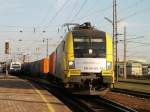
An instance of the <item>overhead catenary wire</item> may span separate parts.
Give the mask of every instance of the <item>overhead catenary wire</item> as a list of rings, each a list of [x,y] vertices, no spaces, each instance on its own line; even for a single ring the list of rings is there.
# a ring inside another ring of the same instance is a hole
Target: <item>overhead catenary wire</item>
[[[135,2],[133,2],[135,3],[130,5],[130,6],[125,7],[125,8],[120,10],[120,12],[123,12],[129,10],[129,9],[137,7],[140,3],[141,5],[141,2],[145,1],[143,0],[139,0]]]
[[[35,26],[28,26],[16,25],[10,25],[0,24],[0,27],[24,27],[29,28],[33,28]]]
[[[77,20],[85,18],[99,13],[102,12],[103,12],[111,8],[110,5],[106,7],[105,8],[94,11],[84,16],[83,16],[75,19]]]
[[[73,18],[77,17],[86,4],[88,0],[84,0],[84,1],[81,6],[77,12],[73,17]],[[73,19],[70,21],[73,22],[75,20]]]
[[[140,42],[127,40],[128,43],[131,43],[142,44],[141,46],[149,46],[150,44],[150,43]],[[136,47],[135,46],[135,48],[136,48]]]
[[[150,6],[149,8],[146,8],[135,12],[131,14],[126,16],[126,17],[121,18],[118,22],[122,21],[131,17],[139,14],[150,10]]]
[[[18,32],[19,33],[25,33],[23,32],[28,33],[32,32],[36,33],[34,32],[40,32],[38,33],[45,31],[41,29],[37,30],[37,28],[33,26],[19,26],[15,25],[17,26],[13,25],[0,25],[0,32],[16,33]],[[54,29],[55,27],[57,28],[62,25],[56,24],[58,25],[44,26],[40,26],[44,28],[45,27],[50,27]],[[57,29],[55,30],[48,30],[45,32],[58,32]]]
[[[125,40],[134,40],[137,39],[145,38],[145,36],[137,36],[133,38],[129,38]],[[121,42],[124,41],[123,39],[119,39],[121,40],[117,40]]]
[[[51,24],[54,20],[63,9],[69,2],[70,1],[66,0],[64,3],[58,10],[50,20],[49,19],[48,25],[46,28],[45,26],[45,31],[48,27],[49,26],[50,26],[50,22]]]
[[[134,49],[139,47],[143,47],[148,46],[150,45],[146,45],[140,44],[141,45],[131,46],[130,49]]]
[[[19,32],[17,33],[24,33],[22,32],[29,33],[34,32],[32,30],[28,31],[24,30],[12,31],[14,30],[10,31],[11,30],[5,31],[7,30],[4,31],[0,30],[0,32],[15,33]],[[49,30],[45,32],[57,32],[59,31],[53,30],[49,31],[51,30]],[[43,31],[35,31],[39,33]]]
[[[92,11],[93,10],[94,11],[94,9],[96,9],[97,7],[95,7],[95,4],[97,4],[97,0],[93,0],[92,3],[90,3],[91,4],[91,6],[86,7],[86,13],[84,13],[86,15],[87,12],[90,13],[90,11]],[[88,5],[88,2],[87,2],[87,5]],[[91,9],[92,9],[92,10]]]
[[[140,44],[146,45],[150,45],[150,41],[149,43],[142,42],[134,41],[131,40],[137,40],[138,39],[145,38],[145,36],[138,36],[134,38],[128,38],[127,41],[128,42]],[[122,39],[118,40],[121,42],[124,42],[124,40]]]
[[[52,8],[50,6],[49,9],[44,16],[42,20],[35,28],[37,28],[41,26],[46,20],[48,17],[50,13],[50,11],[48,11]]]
[[[149,41],[148,43],[142,42],[130,41],[126,41],[128,42],[140,44],[144,45],[148,45],[149,47],[150,43]]]

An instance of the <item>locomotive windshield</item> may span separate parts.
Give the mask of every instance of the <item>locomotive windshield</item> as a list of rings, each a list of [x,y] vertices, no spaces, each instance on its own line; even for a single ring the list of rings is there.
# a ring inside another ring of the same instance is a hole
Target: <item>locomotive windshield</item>
[[[106,49],[105,40],[104,36],[105,38],[105,35],[100,35],[100,32],[99,35],[96,34],[92,32],[93,33],[83,33],[79,32],[77,36],[77,31],[76,34],[75,32],[73,36],[74,38],[74,53],[76,58],[105,58],[106,54]]]
[[[12,68],[20,68],[20,65],[18,64],[12,64]]]

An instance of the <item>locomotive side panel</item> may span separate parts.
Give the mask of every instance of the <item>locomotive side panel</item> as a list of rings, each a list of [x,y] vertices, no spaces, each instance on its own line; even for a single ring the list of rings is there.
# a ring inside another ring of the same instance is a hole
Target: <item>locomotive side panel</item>
[[[54,75],[55,73],[55,69],[56,63],[55,65],[56,59],[56,52],[53,52],[49,57],[49,71],[50,75]]]
[[[109,84],[113,83],[114,79],[113,74],[113,52],[112,39],[108,33],[106,33],[106,72],[105,70],[102,72],[103,80],[104,83]]]
[[[75,69],[75,62],[74,53],[73,38],[72,32],[68,32],[66,39],[65,55],[66,57],[65,58],[66,72],[67,81],[69,82],[73,82],[73,78],[71,77],[74,77],[76,79],[75,77],[79,77],[80,75],[80,70],[79,69]],[[74,80],[75,83],[77,80]]]
[[[64,82],[65,77],[64,74],[65,76],[64,71],[64,53],[65,41],[62,41],[59,45],[56,50],[56,63],[55,61],[56,65],[55,77],[56,77]]]

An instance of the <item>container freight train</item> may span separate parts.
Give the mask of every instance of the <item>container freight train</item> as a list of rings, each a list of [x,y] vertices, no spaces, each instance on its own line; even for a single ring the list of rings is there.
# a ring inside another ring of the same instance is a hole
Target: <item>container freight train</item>
[[[109,86],[114,82],[113,67],[113,59],[112,40],[108,33],[98,30],[93,27],[92,27],[90,23],[85,23],[81,25],[76,24],[71,30],[69,29],[69,30],[65,37],[57,47],[55,51],[49,56],[49,73],[48,75],[51,80],[52,81],[56,80],[59,84],[63,84],[65,87],[70,89],[76,93],[87,94],[94,94],[101,90],[102,89],[111,87]],[[65,24],[69,27],[69,25],[73,25],[71,24]],[[31,63],[30,67],[33,64]]]
[[[22,69],[21,67],[22,71],[21,69],[22,74],[27,75],[31,75],[37,77],[41,77],[39,76],[45,77],[46,77],[46,76],[49,72],[49,59],[48,58],[44,58],[42,59],[37,61],[25,63],[22,64]]]

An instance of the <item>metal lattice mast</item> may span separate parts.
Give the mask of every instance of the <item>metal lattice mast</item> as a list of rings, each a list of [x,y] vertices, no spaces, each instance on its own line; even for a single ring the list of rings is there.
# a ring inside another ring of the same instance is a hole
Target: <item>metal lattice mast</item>
[[[117,46],[118,40],[117,33],[118,35],[117,30],[117,5],[116,0],[113,0],[113,59],[115,66],[114,64],[114,68],[116,79],[117,82],[118,80],[118,51]]]

